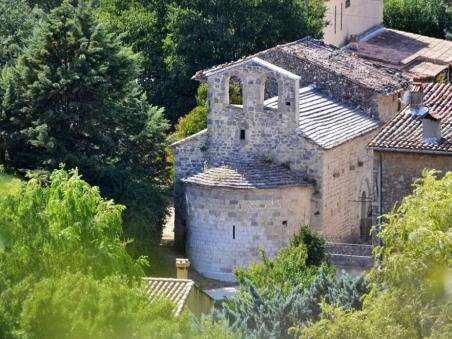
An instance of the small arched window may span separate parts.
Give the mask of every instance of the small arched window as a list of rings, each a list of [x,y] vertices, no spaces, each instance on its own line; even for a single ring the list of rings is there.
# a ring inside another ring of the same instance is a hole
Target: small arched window
[[[243,107],[243,87],[242,82],[240,78],[236,76],[231,76],[229,79],[229,89],[228,87],[229,103],[230,105],[241,106]]]
[[[264,106],[268,108],[277,109],[278,109],[279,100],[278,97],[279,93],[278,82],[274,77],[268,77],[266,80],[264,90]]]

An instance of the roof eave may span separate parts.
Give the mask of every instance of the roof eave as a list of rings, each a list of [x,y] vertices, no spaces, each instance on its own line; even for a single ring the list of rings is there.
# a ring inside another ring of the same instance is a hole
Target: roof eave
[[[445,155],[452,156],[452,151],[430,150],[404,149],[406,148],[392,148],[379,146],[369,145],[368,147],[374,150],[375,151],[381,152],[396,153],[411,153],[422,154],[441,155]]]

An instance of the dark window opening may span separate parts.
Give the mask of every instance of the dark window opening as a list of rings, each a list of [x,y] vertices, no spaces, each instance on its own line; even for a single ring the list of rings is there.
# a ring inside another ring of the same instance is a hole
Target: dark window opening
[[[286,220],[282,222],[282,224],[285,228],[288,224],[288,223]]]
[[[337,6],[335,6],[334,9],[334,34],[338,33],[337,32],[336,26],[337,20]]]
[[[342,32],[343,29],[343,5],[341,2],[341,11],[340,24],[340,28]]]
[[[286,106],[291,106],[291,102],[287,101],[286,102]]]
[[[240,140],[245,140],[246,136],[246,131],[244,130],[240,130]]]
[[[235,232],[236,234],[235,230],[236,232],[235,227],[236,226],[233,226],[232,233],[232,238],[235,239],[235,234],[236,236]]]
[[[346,0],[345,3],[345,7],[347,8],[351,6],[351,0]]]

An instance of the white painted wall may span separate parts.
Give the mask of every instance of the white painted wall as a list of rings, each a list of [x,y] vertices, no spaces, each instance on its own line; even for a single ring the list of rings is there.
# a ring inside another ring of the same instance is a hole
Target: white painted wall
[[[325,17],[329,24],[324,30],[324,40],[327,44],[331,44],[340,47],[346,44],[352,34],[360,34],[377,25],[383,24],[383,0],[349,0],[350,4],[350,7],[346,8],[347,0],[325,0],[325,4],[327,9]]]

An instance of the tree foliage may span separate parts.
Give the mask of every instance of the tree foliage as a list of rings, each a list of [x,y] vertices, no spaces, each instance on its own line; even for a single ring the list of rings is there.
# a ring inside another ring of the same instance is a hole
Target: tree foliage
[[[316,0],[307,2],[300,0],[271,0],[197,1],[174,0],[166,1],[158,0],[146,1],[100,0],[99,17],[116,31],[121,34],[125,42],[131,44],[134,51],[142,53],[145,59],[144,70],[140,77],[140,82],[146,90],[150,102],[166,108],[167,117],[174,123],[186,112],[190,111],[195,105],[196,83],[189,79],[196,71],[216,64],[236,59],[240,57],[280,43],[298,39],[308,35],[320,37],[324,23],[323,18],[324,10],[323,1]]]
[[[20,53],[26,44],[26,40],[31,36],[33,28],[39,17],[38,11],[32,11],[25,0],[19,0],[15,1],[7,0],[0,0],[0,69],[6,65],[13,62]]]
[[[247,279],[241,285],[240,293],[226,301],[220,311],[216,314],[217,318],[226,320],[233,331],[242,334],[244,338],[291,338],[294,336],[288,330],[296,326],[300,327],[309,322],[319,319],[321,312],[321,302],[342,307],[346,309],[361,309],[361,298],[367,290],[363,277],[355,279],[345,274],[337,281],[334,273],[322,266],[311,285],[294,287],[287,295],[279,289],[273,292],[273,287],[268,286],[264,289],[259,289]]]
[[[163,111],[149,105],[136,81],[140,73],[140,57],[121,44],[119,40],[101,26],[96,20],[89,5],[82,1],[76,6],[65,1],[61,6],[51,11],[37,28],[29,44],[13,68],[4,71],[2,85],[4,96],[0,131],[2,147],[6,154],[6,165],[16,170],[29,169],[40,169],[51,170],[63,163],[69,168],[78,168],[88,182],[100,187],[104,194],[128,206],[125,216],[126,234],[145,244],[159,237],[168,202],[168,195],[164,186],[168,177],[165,159],[165,134],[168,126],[163,117]]]
[[[153,338],[233,338],[233,334],[219,324],[204,324],[201,329],[193,326],[187,314],[175,319],[173,315],[173,304],[163,300],[150,301],[142,281],[145,259],[135,260],[128,253],[122,238],[121,217],[124,207],[102,198],[97,188],[91,186],[80,178],[76,171],[67,172],[61,169],[54,172],[48,181],[35,177],[21,184],[17,190],[10,190],[8,194],[0,194],[0,236],[2,243],[0,250],[0,338],[15,338]]]
[[[207,128],[207,114],[208,110],[207,99],[207,92],[208,88],[207,84],[201,84],[198,88],[196,98],[197,106],[187,114],[178,119],[178,121],[175,127],[175,131],[172,136],[172,139],[179,140],[185,138],[202,130]]]
[[[392,28],[424,35],[440,38],[445,38],[447,33],[452,27],[452,6],[449,0],[386,0],[384,4],[384,23],[386,27]]]
[[[2,274],[12,283],[16,283],[31,275],[38,277],[54,276],[65,270],[73,272],[79,271],[100,278],[116,273],[131,277],[142,276],[144,262],[133,260],[126,251],[126,246],[122,238],[122,214],[124,207],[102,198],[98,190],[82,180],[76,171],[57,170],[51,175],[49,184],[32,178],[18,191],[0,197],[0,231],[6,242],[6,250],[0,252],[0,265]]]
[[[78,176],[76,171],[68,172],[59,169],[52,174],[49,184],[34,178],[23,184],[20,189],[0,196],[0,233],[5,246],[0,252],[0,337],[7,338],[14,332],[22,310],[23,302],[28,296],[33,285],[42,279],[59,277],[66,272],[79,272],[100,279],[116,274],[125,277],[131,281],[143,275],[144,259],[136,260],[132,259],[126,250],[126,244],[121,240],[123,207],[101,197],[98,189],[90,186]]]
[[[397,210],[387,216],[388,222],[382,226],[381,236],[385,246],[378,248],[377,255],[382,259],[380,264],[370,272],[371,292],[366,296],[362,311],[349,311],[327,306],[323,310],[323,319],[301,332],[306,337],[326,338],[337,337],[381,338],[395,337],[400,338],[449,338],[452,334],[452,297],[450,287],[452,267],[452,190],[452,172],[448,172],[443,179],[436,179],[434,172],[424,173],[422,180],[417,182],[414,194],[405,198]]]
[[[67,273],[58,278],[47,278],[35,284],[23,304],[23,310],[20,316],[20,324],[25,337],[55,339],[74,338],[182,338],[182,334],[190,332],[190,323],[186,316],[178,321],[172,319],[173,304],[164,300],[151,302],[140,284],[129,285],[120,278],[116,277],[109,277],[99,280],[80,273]]]

